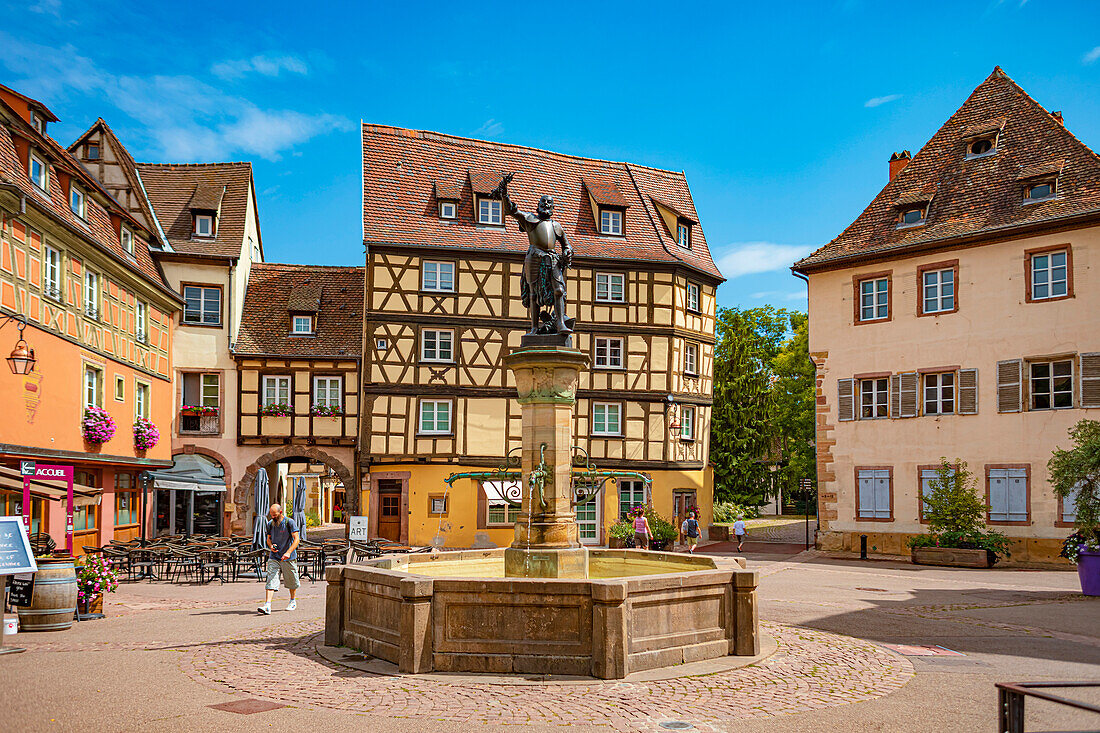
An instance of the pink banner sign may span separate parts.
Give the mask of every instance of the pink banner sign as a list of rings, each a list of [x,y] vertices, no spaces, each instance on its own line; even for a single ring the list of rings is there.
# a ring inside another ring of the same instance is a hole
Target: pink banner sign
[[[42,479],[53,480],[64,479],[67,484],[66,548],[70,555],[73,549],[74,529],[74,471],[73,466],[38,464],[34,461],[24,460],[20,462],[20,472],[23,478],[23,519],[29,537],[31,533],[31,508],[30,485],[32,479]]]

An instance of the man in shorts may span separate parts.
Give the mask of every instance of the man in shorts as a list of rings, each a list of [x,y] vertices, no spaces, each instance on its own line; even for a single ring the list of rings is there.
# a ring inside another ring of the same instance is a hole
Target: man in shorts
[[[698,542],[700,534],[699,529],[699,524],[694,511],[691,511],[683,522],[681,528],[681,533],[685,536],[689,554],[693,554]]]
[[[266,601],[257,609],[261,614],[270,615],[272,598],[279,589],[280,572],[290,593],[290,600],[286,611],[296,611],[296,593],[299,583],[296,555],[296,549],[299,543],[299,530],[295,522],[284,515],[281,505],[273,504],[269,511],[267,527],[268,544],[270,551],[266,567]]]

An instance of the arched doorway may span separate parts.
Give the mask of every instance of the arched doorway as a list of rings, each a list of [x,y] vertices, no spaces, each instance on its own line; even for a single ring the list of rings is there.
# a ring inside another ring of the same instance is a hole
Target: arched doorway
[[[354,472],[347,467],[343,461],[316,447],[286,445],[258,457],[247,469],[233,491],[234,517],[234,531],[251,531],[251,520],[254,500],[253,493],[257,474],[278,463],[297,460],[312,463],[322,464],[331,470],[344,489],[349,504],[348,509],[355,509],[351,502],[357,502],[358,494],[355,484]]]

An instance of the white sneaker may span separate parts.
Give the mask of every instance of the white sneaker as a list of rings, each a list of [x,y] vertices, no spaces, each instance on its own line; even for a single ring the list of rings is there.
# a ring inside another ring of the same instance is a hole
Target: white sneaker
[[[271,615],[271,608],[270,603],[265,603],[257,608],[258,612],[265,615]]]
[[[288,604],[285,611],[292,611],[296,610],[297,606],[296,600],[292,599]]]

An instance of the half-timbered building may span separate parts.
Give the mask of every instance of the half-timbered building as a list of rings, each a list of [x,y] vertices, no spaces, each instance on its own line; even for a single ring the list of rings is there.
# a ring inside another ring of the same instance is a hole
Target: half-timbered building
[[[180,534],[229,532],[235,518],[239,530],[244,519],[232,516],[233,504],[224,498],[244,460],[237,452],[235,401],[237,372],[232,350],[239,334],[244,295],[252,263],[262,261],[263,251],[252,168],[249,162],[194,164],[137,163],[107,123],[101,117],[68,148],[131,215],[152,231],[150,253],[172,289],[183,299],[183,308],[173,326],[176,347],[172,364],[173,404],[170,434],[175,464],[170,472],[156,475],[154,501],[157,507],[155,532]]]
[[[442,480],[452,472],[498,466],[520,442],[520,414],[512,378],[502,361],[528,326],[527,310],[520,302],[520,277],[528,240],[489,194],[505,173],[515,172],[509,195],[523,210],[533,210],[541,193],[549,193],[576,257],[567,273],[568,315],[576,318],[575,343],[592,361],[580,384],[574,429],[578,446],[600,467],[643,471],[653,479],[649,496],[642,481],[610,484],[600,500],[577,509],[583,540],[604,543],[607,529],[628,508],[648,501],[667,518],[697,506],[709,523],[712,489],[707,470],[716,287],[723,279],[712,260],[684,174],[627,163],[611,162],[421,131],[363,125],[363,237],[367,254],[363,348],[362,492],[359,511],[370,516],[371,533],[409,542],[452,546],[509,544],[516,511],[508,509],[495,482],[458,481],[448,493]]]
[[[0,403],[4,408],[0,429],[0,513],[15,515],[29,509],[32,531],[50,534],[60,547],[69,531],[74,534],[74,552],[115,539],[128,540],[141,533],[141,509],[138,477],[143,470],[171,466],[171,442],[164,436],[153,445],[135,442],[134,422],[147,419],[165,433],[172,420],[173,315],[182,308],[182,298],[170,287],[149,251],[157,236],[154,228],[137,216],[47,132],[47,125],[57,119],[42,103],[0,85],[0,337],[17,339],[13,317],[25,321],[22,335],[36,357],[33,371],[24,374],[0,373]],[[33,491],[30,506],[24,508],[18,469],[25,460],[73,469],[76,483],[85,489],[70,518],[56,486]],[[88,415],[105,415],[114,423],[113,435],[84,430],[81,422]]]
[[[341,486],[331,491],[329,501],[348,487],[357,487],[357,457],[360,417],[359,385],[362,341],[364,269],[360,267],[335,267],[254,262],[249,275],[239,335],[234,351],[238,387],[235,397],[236,432],[242,475],[233,494],[235,523],[240,528],[250,526],[253,479],[258,470],[267,470],[273,487],[287,486],[289,474],[323,473],[308,466],[320,464],[334,472]],[[290,494],[271,497],[289,504]]]

